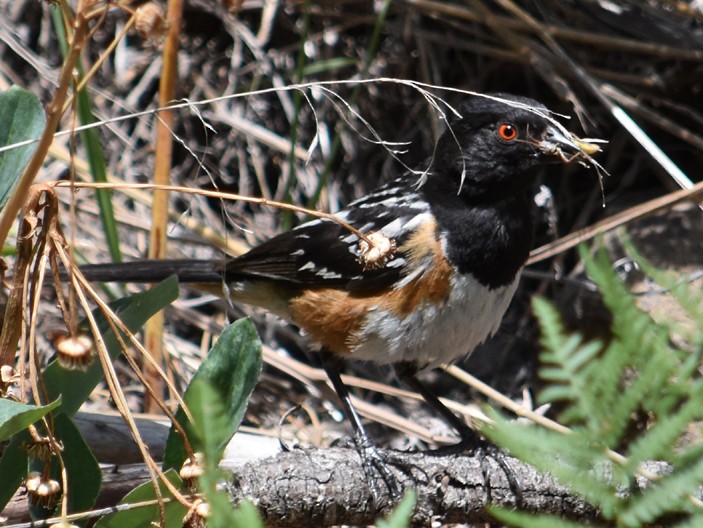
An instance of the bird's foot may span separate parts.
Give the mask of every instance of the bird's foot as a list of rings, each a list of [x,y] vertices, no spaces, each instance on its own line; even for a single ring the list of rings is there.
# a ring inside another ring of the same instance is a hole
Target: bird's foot
[[[429,455],[434,456],[470,455],[478,459],[484,482],[487,503],[492,501],[492,495],[490,483],[490,466],[487,459],[493,459],[503,472],[510,488],[515,497],[516,505],[520,506],[523,502],[523,494],[515,472],[510,464],[508,454],[498,446],[473,434],[464,437],[459,443],[441,447],[425,452]]]
[[[487,503],[492,501],[488,460],[486,459],[491,458],[496,462],[505,475],[509,487],[515,498],[516,507],[521,507],[523,503],[523,494],[515,472],[508,459],[507,453],[502,449],[496,445],[482,440],[479,446],[474,447],[473,454],[479,461],[485,485]]]
[[[374,502],[377,508],[388,502],[389,497],[391,503],[397,503],[402,497],[403,487],[390,469],[389,464],[385,456],[381,454],[374,444],[367,440],[356,443],[356,448],[361,460],[362,466],[366,475]],[[380,479],[387,489],[387,495],[383,493],[379,484]]]

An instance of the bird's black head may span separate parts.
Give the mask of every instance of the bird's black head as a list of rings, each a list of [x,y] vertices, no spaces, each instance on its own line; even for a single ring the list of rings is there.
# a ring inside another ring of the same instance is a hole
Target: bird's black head
[[[503,94],[493,94],[488,97],[474,97],[461,104],[457,110],[458,114],[449,119],[447,129],[438,141],[432,166],[427,177],[426,186],[479,200],[521,194],[534,183],[536,168],[545,155],[559,155],[565,160],[565,155],[578,153],[582,149],[548,118],[549,112],[543,105],[529,98]]]

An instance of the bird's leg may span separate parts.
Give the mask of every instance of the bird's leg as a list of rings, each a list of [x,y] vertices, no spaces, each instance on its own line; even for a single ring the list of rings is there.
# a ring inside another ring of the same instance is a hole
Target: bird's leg
[[[503,471],[506,476],[508,483],[516,498],[518,504],[522,504],[522,492],[520,488],[514,471],[509,464],[503,451],[495,445],[488,442],[482,438],[474,431],[458,416],[446,406],[442,402],[428,387],[417,378],[417,368],[410,364],[403,363],[395,365],[395,371],[398,378],[413,390],[420,394],[425,401],[448,422],[450,426],[458,432],[461,438],[460,442],[445,449],[435,451],[448,454],[463,452],[469,452],[476,456],[479,461],[483,475],[487,496],[487,501],[491,502],[491,491],[487,465],[485,463],[487,456],[493,458]]]
[[[392,501],[397,502],[401,497],[401,490],[399,485],[385,461],[366,431],[359,415],[352,403],[350,395],[340,376],[340,360],[332,355],[322,352],[322,365],[335,391],[341,402],[345,415],[352,427],[356,449],[359,455],[373,495],[377,505],[381,503],[381,494],[377,484],[377,477],[379,473],[389,491]]]
[[[485,442],[467,425],[465,421],[444,405],[438,397],[423,383],[416,376],[417,369],[413,366],[407,363],[396,364],[394,369],[397,377],[410,388],[414,391],[420,394],[427,404],[444,418],[445,421],[459,434],[461,439],[459,443],[450,447],[457,452],[471,451],[479,447]]]

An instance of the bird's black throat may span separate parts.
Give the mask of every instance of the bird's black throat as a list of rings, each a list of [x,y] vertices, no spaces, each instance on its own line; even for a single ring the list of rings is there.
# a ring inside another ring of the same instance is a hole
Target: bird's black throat
[[[446,195],[440,200],[428,198],[442,236],[446,237],[446,246],[449,259],[461,274],[470,273],[481,283],[492,290],[512,283],[520,269],[524,266],[533,242],[533,203],[531,190],[525,190],[520,193],[507,196],[500,200],[482,201],[467,203],[468,198],[458,194]],[[428,193],[436,192],[430,187],[424,191]]]

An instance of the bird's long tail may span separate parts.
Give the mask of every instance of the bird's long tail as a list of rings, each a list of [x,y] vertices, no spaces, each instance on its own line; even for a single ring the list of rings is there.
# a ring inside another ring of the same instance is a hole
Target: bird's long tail
[[[125,282],[148,283],[161,281],[175,274],[181,283],[220,283],[224,280],[223,265],[222,260],[174,259],[165,259],[163,260],[143,260],[120,263],[111,263],[84,265],[80,266],[80,270],[88,280],[102,282]]]

